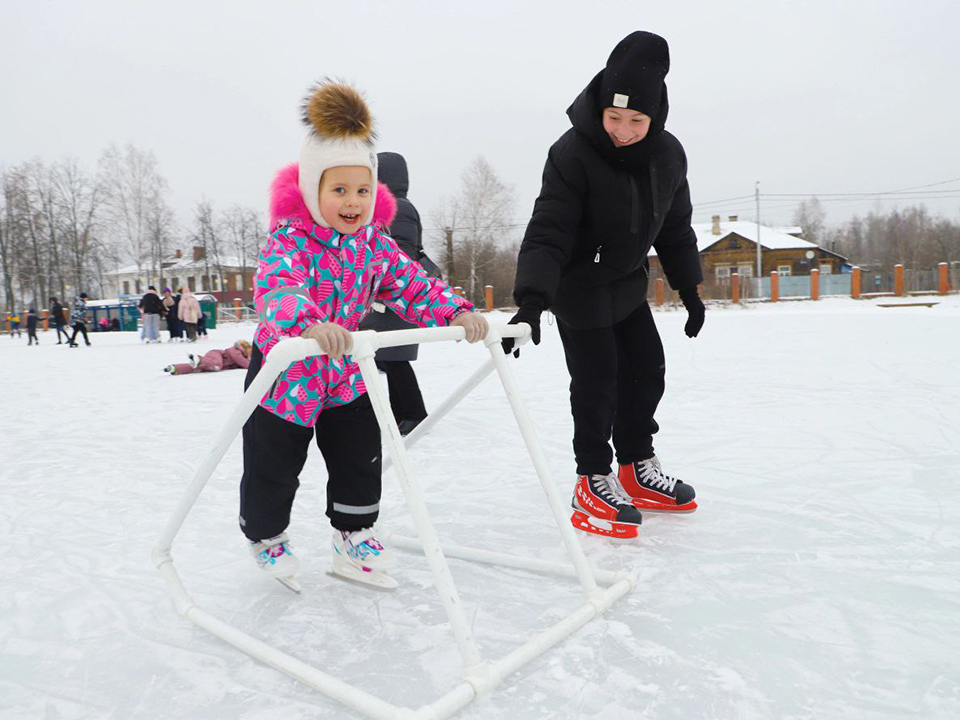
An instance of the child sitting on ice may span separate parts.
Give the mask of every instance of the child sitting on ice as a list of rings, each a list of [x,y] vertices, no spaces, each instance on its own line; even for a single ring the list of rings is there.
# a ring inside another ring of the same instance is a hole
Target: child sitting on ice
[[[380,302],[420,327],[463,325],[469,343],[485,338],[487,322],[443,282],[429,277],[419,264],[409,259],[378,227],[389,225],[396,203],[384,185],[377,186],[377,163],[370,111],[359,93],[348,85],[326,82],[316,87],[304,105],[304,122],[310,130],[301,147],[299,164],[282,169],[272,184],[270,237],[261,251],[255,281],[254,300],[260,318],[246,380],[248,387],[273,347],[284,338],[299,336],[316,340],[324,354],[294,364],[280,376],[243,427],[244,470],[240,488],[240,526],[261,569],[296,589],[292,576],[299,570],[286,531],[310,441],[315,437],[328,469],[326,513],[333,527],[334,573],[385,587],[397,586],[382,570],[390,564],[389,554],[373,534],[381,493],[381,441],[379,428],[357,364],[350,358],[351,336],[374,302]]]
[[[251,344],[244,340],[238,340],[232,347],[221,350],[213,349],[201,356],[188,353],[189,363],[180,363],[166,366],[163,370],[172,375],[183,375],[198,372],[218,372],[222,370],[237,369],[247,369],[249,365],[249,360],[251,353]]]

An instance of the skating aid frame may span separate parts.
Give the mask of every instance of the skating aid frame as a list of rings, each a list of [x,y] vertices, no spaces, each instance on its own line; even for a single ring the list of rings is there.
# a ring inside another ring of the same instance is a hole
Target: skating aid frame
[[[179,613],[219,638],[371,718],[445,718],[496,687],[503,679],[596,617],[635,587],[635,575],[591,570],[567,516],[569,512],[550,479],[546,461],[509,364],[499,345],[502,338],[513,337],[521,344],[529,338],[529,325],[492,325],[484,342],[491,357],[405,439],[401,437],[373,358],[377,348],[465,339],[464,328],[454,327],[380,332],[364,331],[352,333],[353,348],[350,354],[359,366],[389,454],[382,470],[394,467],[420,540],[396,535],[385,536],[385,541],[401,548],[423,551],[465,664],[464,679],[438,700],[415,710],[398,707],[323,672],[227,624],[198,607],[189,596],[174,565],[171,550],[174,539],[206,483],[246,421],[274,381],[292,363],[322,353],[314,340],[295,338],[284,340],[272,349],[267,360],[218,435],[217,440],[202,461],[153,550],[153,561],[165,580]],[[571,561],[570,565],[464,547],[441,544],[408,461],[407,450],[465,396],[496,369]],[[580,607],[503,658],[492,663],[482,659],[448,567],[446,556],[579,579],[585,598]]]

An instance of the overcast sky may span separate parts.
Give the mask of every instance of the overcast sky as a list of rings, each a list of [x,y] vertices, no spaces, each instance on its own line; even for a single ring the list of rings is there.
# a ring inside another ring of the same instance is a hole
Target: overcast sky
[[[92,169],[106,145],[130,143],[155,152],[179,218],[188,222],[195,202],[205,197],[221,208],[237,203],[265,210],[267,187],[277,168],[296,159],[302,134],[297,108],[311,82],[328,75],[347,79],[365,91],[377,123],[381,149],[405,154],[412,174],[410,196],[426,220],[441,196],[456,194],[464,167],[481,154],[518,193],[517,222],[525,223],[537,194],[546,150],[569,125],[564,111],[624,35],[641,28],[664,35],[671,49],[669,130],[686,146],[696,221],[717,213],[754,218],[753,201],[708,202],[752,194],[757,179],[766,195],[888,192],[952,180],[929,188],[942,196],[923,200],[933,212],[960,218],[960,4],[954,0],[831,2],[560,2],[556,1],[396,2],[357,0],[350,2],[184,2],[0,0],[0,168],[35,157],[50,161],[72,155]],[[790,222],[795,201],[764,197],[760,214],[771,223]],[[870,209],[877,200],[827,202],[831,224]]]

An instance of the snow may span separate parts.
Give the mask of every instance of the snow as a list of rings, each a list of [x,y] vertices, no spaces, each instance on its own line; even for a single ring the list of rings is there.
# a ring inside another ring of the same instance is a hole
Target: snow
[[[666,348],[669,385],[658,416],[657,450],[667,470],[695,484],[701,509],[689,516],[646,516],[638,541],[618,545],[579,533],[588,558],[598,567],[640,573],[634,593],[462,712],[464,718],[960,716],[960,382],[960,296],[931,307],[879,308],[875,302],[840,299],[710,310],[701,338],[683,336],[684,313],[665,309],[655,313]],[[220,347],[253,332],[247,325],[214,329],[205,344],[141,346],[133,333],[92,334],[93,348],[56,347],[54,332],[42,333],[40,348],[0,337],[0,373],[5,411],[0,419],[0,523],[6,540],[0,585],[0,716],[7,718],[265,718],[350,717],[342,706],[220,641],[177,615],[149,553],[184,487],[240,391],[242,372],[168,378],[160,369],[195,348]],[[240,448],[236,442],[204,491],[172,549],[186,586],[200,606],[257,637],[395,704],[416,707],[436,699],[460,678],[461,661],[422,556],[401,552],[400,588],[391,594],[367,590],[330,578],[322,461],[315,448],[304,472],[290,530],[303,563],[301,598],[257,573],[236,525]],[[446,542],[562,560],[563,551],[499,385],[491,377],[414,449],[411,456],[441,536]],[[576,583],[454,560],[450,565],[484,656],[498,659],[581,603]],[[571,491],[573,469],[566,375],[556,327],[548,324],[539,348],[525,348],[514,366],[560,491]],[[425,345],[416,368],[429,407],[433,407],[485,357],[476,345]],[[415,535],[393,473],[385,478],[383,527]]]

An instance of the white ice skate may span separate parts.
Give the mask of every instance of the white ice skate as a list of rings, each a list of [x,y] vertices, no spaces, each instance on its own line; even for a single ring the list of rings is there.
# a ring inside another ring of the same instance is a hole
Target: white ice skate
[[[385,590],[395,589],[399,584],[396,580],[386,573],[386,569],[395,565],[395,558],[374,536],[373,528],[349,533],[333,530],[332,548],[333,572],[335,576],[365,585]]]
[[[293,553],[287,534],[282,533],[276,537],[255,542],[250,541],[250,550],[260,569],[288,588],[299,594],[303,591],[295,576],[299,568],[299,561]]]

